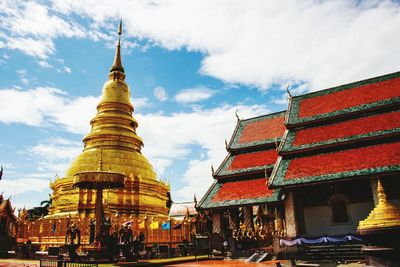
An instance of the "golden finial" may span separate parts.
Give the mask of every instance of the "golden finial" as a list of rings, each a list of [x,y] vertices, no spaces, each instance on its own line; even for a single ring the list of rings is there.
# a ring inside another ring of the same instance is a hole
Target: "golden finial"
[[[122,32],[122,20],[121,18],[118,30],[118,39],[115,56],[113,64],[110,69],[110,72],[120,72],[124,73],[124,69],[122,65],[121,52],[121,47],[120,43]]]
[[[388,201],[385,191],[380,179],[378,179],[377,187],[377,191],[378,203],[374,209],[373,209],[365,220],[359,222],[358,230],[362,231],[364,230],[379,229],[391,227],[400,227],[400,210],[395,206]]]

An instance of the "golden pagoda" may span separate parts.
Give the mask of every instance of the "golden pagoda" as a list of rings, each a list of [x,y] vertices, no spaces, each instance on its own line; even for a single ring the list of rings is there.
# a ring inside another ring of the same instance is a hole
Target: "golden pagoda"
[[[386,195],[380,179],[378,179],[377,184],[377,189],[378,203],[374,209],[372,210],[367,218],[359,222],[358,229],[359,232],[371,230],[375,230],[396,227],[400,227],[400,210],[394,205],[389,202]]]
[[[73,177],[76,173],[93,171],[97,170],[100,157],[102,157],[103,169],[114,173],[121,173],[126,176],[124,188],[112,190],[104,190],[104,208],[106,217],[116,213],[121,217],[133,216],[137,218],[141,215],[167,216],[168,212],[167,204],[167,193],[169,189],[169,184],[159,180],[152,166],[141,152],[143,141],[136,133],[138,123],[132,116],[134,108],[130,100],[130,90],[128,85],[125,81],[125,74],[121,56],[121,47],[122,21],[119,26],[119,34],[114,61],[110,69],[108,79],[103,87],[101,100],[97,107],[97,115],[90,121],[91,131],[83,139],[84,147],[83,152],[73,161],[64,178],[58,178],[50,184],[52,191],[52,203],[47,218],[64,218],[75,214],[81,218],[93,217],[94,213],[96,193],[92,190],[73,188],[74,181]]]

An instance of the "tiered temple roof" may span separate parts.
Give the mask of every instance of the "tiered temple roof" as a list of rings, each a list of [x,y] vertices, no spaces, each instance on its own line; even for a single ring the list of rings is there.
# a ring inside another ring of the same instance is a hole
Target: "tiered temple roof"
[[[286,119],[287,130],[279,150],[279,157],[269,182],[270,187],[278,187],[304,184],[374,175],[376,176],[400,172],[400,72],[390,74],[291,98]]]
[[[199,204],[200,208],[206,209],[210,208],[249,205],[254,205],[269,202],[275,202],[279,200],[279,190],[270,189],[266,184],[266,176],[269,176],[278,157],[276,149],[285,130],[284,123],[285,111],[244,120],[238,120],[235,130],[227,147],[228,155],[213,175],[215,180],[210,188]]]

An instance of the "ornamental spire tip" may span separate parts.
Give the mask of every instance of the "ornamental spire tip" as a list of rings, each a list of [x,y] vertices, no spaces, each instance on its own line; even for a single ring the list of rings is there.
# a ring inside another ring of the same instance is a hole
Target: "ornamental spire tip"
[[[113,64],[110,69],[110,72],[112,72],[116,71],[124,73],[124,69],[122,65],[121,52],[121,44],[120,46],[122,31],[122,18],[121,18],[118,29],[118,40],[116,49],[115,56]]]

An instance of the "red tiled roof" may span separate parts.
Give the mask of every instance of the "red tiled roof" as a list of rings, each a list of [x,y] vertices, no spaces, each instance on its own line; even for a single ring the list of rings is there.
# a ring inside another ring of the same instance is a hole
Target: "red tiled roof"
[[[275,190],[269,189],[264,178],[259,179],[229,182],[226,182],[222,184],[220,189],[214,196],[210,202],[216,202],[236,200],[249,199],[259,198],[264,197],[271,197],[274,191]]]
[[[233,156],[233,161],[232,159],[230,166],[229,164],[228,170],[232,170],[243,169],[251,168],[261,166],[274,164],[276,162],[278,155],[277,151],[274,149],[268,149],[270,150],[265,150],[257,152],[251,153],[246,153]]]
[[[353,107],[365,104],[367,104],[400,96],[400,78],[395,78],[387,80],[340,91],[334,92],[328,94],[301,99],[299,105],[299,118],[312,117],[321,114],[328,113]]]
[[[400,166],[400,142],[396,143],[389,143],[365,147],[344,150],[342,151],[297,158],[290,160],[284,179],[295,179],[313,176],[317,176],[354,171],[383,167],[394,166]]]
[[[396,111],[365,117],[363,117],[351,120],[342,121],[337,123],[310,128],[307,128],[296,131],[293,146],[297,146],[321,142],[347,137],[365,134],[373,132],[388,130],[396,128],[400,128],[400,111]]]
[[[247,143],[268,139],[281,138],[285,130],[284,121],[284,113],[282,113],[282,116],[276,117],[266,117],[265,119],[246,124],[243,129],[240,136],[238,143],[242,144]]]
[[[274,113],[244,120],[239,120],[236,126],[236,128],[230,141],[228,147],[230,151],[235,150],[240,150],[244,148],[256,147],[265,146],[270,146],[275,142],[280,141],[283,134],[285,130],[284,121],[286,111],[283,111]]]

